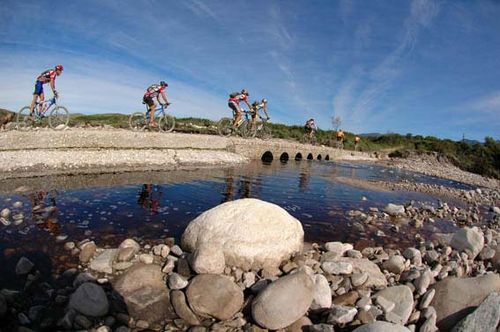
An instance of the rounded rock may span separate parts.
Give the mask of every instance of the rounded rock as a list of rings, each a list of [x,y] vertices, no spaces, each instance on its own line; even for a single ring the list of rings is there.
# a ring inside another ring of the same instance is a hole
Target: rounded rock
[[[109,303],[103,288],[93,283],[86,282],[79,286],[75,292],[71,296],[69,304],[69,307],[74,309],[84,315],[94,317],[98,317],[106,315],[108,311],[109,307]]]

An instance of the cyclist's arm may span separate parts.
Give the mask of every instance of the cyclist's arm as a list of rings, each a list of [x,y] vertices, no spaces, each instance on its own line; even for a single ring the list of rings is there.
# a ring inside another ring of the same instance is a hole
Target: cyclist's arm
[[[265,106],[262,108],[267,118],[269,119],[269,116],[267,110],[267,105],[263,105]]]
[[[55,79],[53,78],[51,78],[50,83],[49,83],[51,88],[54,95],[57,95],[57,92],[55,88]]]
[[[169,104],[167,97],[165,92],[161,92],[161,95],[166,104]],[[158,102],[160,102],[159,97],[160,97],[160,93],[157,98],[158,98]]]
[[[250,112],[252,112],[253,109],[251,105],[248,101],[249,100],[244,100],[246,104],[247,105]]]

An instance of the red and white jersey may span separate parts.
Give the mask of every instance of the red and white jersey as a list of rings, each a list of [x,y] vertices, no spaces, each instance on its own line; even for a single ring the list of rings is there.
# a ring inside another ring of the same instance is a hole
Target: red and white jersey
[[[153,98],[158,96],[159,94],[164,92],[166,87],[156,84],[154,84],[147,88],[147,89],[144,95],[144,96]]]
[[[37,78],[37,80],[43,82],[43,83],[47,83],[51,81],[51,80],[55,80],[57,75],[55,70],[53,69],[49,69],[41,73]]]
[[[234,102],[238,104],[242,101],[248,101],[248,96],[245,94],[239,94],[234,97],[230,97],[229,100],[229,101]]]

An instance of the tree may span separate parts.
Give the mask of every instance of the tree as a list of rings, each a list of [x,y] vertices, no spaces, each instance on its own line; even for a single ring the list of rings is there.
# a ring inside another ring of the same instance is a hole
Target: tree
[[[339,127],[340,128],[342,121],[341,117],[339,116],[334,116],[336,117],[332,117],[332,124],[334,131],[338,131]]]

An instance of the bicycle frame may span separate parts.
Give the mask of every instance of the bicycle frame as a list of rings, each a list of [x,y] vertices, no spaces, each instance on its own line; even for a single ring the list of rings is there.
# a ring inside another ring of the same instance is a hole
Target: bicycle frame
[[[155,118],[157,118],[163,115],[163,116],[166,115],[166,111],[165,111],[167,107],[161,104],[154,110],[154,114]],[[146,109],[147,109],[146,113],[146,117],[149,122],[149,115],[151,111],[147,105],[146,104]]]
[[[40,108],[43,108],[45,105],[45,112],[43,113],[47,113],[50,108],[54,105],[57,105],[57,101],[55,97],[51,98],[42,102],[36,102],[35,105],[34,110],[35,116],[40,117],[42,115],[40,111]]]

